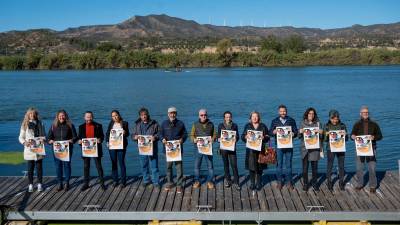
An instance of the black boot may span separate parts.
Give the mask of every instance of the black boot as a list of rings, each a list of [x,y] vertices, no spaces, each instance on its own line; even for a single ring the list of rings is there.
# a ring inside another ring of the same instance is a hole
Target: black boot
[[[344,191],[345,189],[345,185],[343,181],[339,181],[339,187],[341,191]]]
[[[333,191],[333,185],[331,179],[328,179],[327,182],[328,189],[331,191]]]
[[[89,188],[89,184],[85,182],[81,189],[81,191],[84,191],[88,189]]]
[[[64,190],[67,191],[70,189],[70,186],[68,181],[65,185]]]
[[[59,183],[57,190],[56,188],[57,192],[64,190],[63,189],[63,183],[61,183],[63,182]]]

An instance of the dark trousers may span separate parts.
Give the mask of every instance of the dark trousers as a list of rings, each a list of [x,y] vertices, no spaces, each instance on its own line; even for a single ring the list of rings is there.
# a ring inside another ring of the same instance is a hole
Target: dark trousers
[[[112,173],[113,181],[117,184],[119,180],[118,175],[118,164],[119,164],[121,171],[121,181],[124,185],[126,182],[126,169],[125,160],[126,150],[109,150],[109,152],[112,164]]]
[[[83,157],[84,167],[84,180],[85,184],[88,184],[90,179],[90,165],[91,157]],[[97,169],[100,181],[102,184],[104,181],[104,177],[103,170],[101,162],[101,157],[94,157],[93,160],[95,161],[96,169]]]
[[[42,168],[42,159],[36,161],[34,160],[29,160],[27,161],[28,173],[29,184],[33,184],[34,170],[36,164],[37,177],[38,181],[41,185],[42,181],[43,170]]]
[[[175,163],[176,170],[177,174],[177,180],[176,185],[181,187],[183,182],[183,174],[182,161],[177,161],[175,162],[167,162],[167,182],[172,184],[173,182],[173,178],[172,174],[173,174],[172,170],[173,168],[173,164]]]
[[[339,184],[342,185],[344,184],[344,173],[345,175],[344,167],[345,153],[343,152],[334,152],[328,151],[327,166],[327,178],[329,182],[331,181],[331,177],[332,173],[333,165],[335,157],[335,156],[337,157],[339,173]]]
[[[311,184],[316,184],[318,177],[318,161],[309,161],[308,159],[308,155],[307,155],[302,159],[303,169],[303,178],[304,184],[308,184],[308,174],[309,162],[311,162],[312,175]]]
[[[261,185],[261,183],[262,171],[255,171],[249,170],[250,181],[252,186],[254,186],[256,184]]]
[[[233,182],[237,184],[239,184],[239,179],[237,163],[237,157],[235,153],[225,150],[220,150],[222,156],[224,167],[224,176],[226,180],[230,182],[231,180],[231,176],[229,166],[230,165],[233,172],[234,178]]]

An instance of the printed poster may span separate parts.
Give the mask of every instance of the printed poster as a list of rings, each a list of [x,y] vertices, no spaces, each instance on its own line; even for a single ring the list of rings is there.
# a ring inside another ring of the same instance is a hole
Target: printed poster
[[[111,129],[110,133],[109,142],[109,148],[110,150],[117,149],[123,149],[123,129]]]
[[[302,128],[304,129],[303,136],[306,150],[307,149],[318,149],[320,148],[319,129],[318,127],[310,127],[306,128]]]
[[[372,156],[374,155],[372,145],[371,135],[363,135],[359,136],[356,136],[355,143],[357,156]]]
[[[247,148],[258,151],[261,151],[263,135],[263,131],[249,130],[247,131],[247,135],[246,148]]]
[[[36,153],[38,155],[46,155],[45,148],[45,137],[35,137],[29,140],[30,147],[29,148],[32,153]]]
[[[330,151],[333,152],[346,152],[346,148],[345,141],[346,134],[345,130],[332,130],[334,131],[329,131],[329,137]]]
[[[221,130],[220,147],[220,149],[224,150],[235,151],[236,135],[236,131],[228,130]]]
[[[203,136],[201,137],[197,137],[197,144],[198,152],[201,154],[208,155],[212,155],[212,137],[210,136]]]
[[[69,142],[67,141],[54,141],[53,146],[54,156],[58,159],[62,161],[70,161],[69,146]]]
[[[182,158],[181,145],[179,140],[173,140],[171,141],[167,141],[166,145],[165,143],[166,153],[166,158],[167,162],[182,161]]]
[[[98,147],[97,138],[83,138],[82,141],[82,156],[85,157],[98,157]]]
[[[277,132],[276,135],[277,144],[277,148],[283,149],[288,148],[293,148],[293,142],[292,137],[293,137],[292,133],[292,129],[291,126],[283,126],[281,127],[276,127]]]
[[[152,156],[153,154],[153,142],[151,139],[152,136],[150,135],[138,135],[138,146],[139,154],[142,155],[148,155]]]

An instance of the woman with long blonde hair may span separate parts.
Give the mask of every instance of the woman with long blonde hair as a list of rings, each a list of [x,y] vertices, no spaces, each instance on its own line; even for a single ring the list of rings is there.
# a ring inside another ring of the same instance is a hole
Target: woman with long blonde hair
[[[69,161],[63,161],[58,158],[54,154],[54,150],[53,152],[56,170],[58,182],[59,182],[59,187],[57,188],[57,192],[62,190],[69,191],[69,182],[71,174],[71,159],[73,151],[73,145],[78,139],[77,135],[76,130],[69,117],[65,110],[59,110],[56,114],[55,118],[49,131],[47,138],[50,144],[52,144],[56,141],[69,141]],[[65,179],[63,179],[63,171],[65,174]],[[62,185],[65,180],[65,187]]]
[[[43,190],[42,183],[42,164],[43,156],[38,154],[32,150],[35,138],[44,137],[40,140],[42,145],[45,140],[45,130],[44,126],[42,122],[39,118],[39,114],[36,108],[29,108],[26,112],[23,120],[21,126],[19,137],[19,141],[24,147],[24,158],[27,162],[29,183],[28,188],[28,192],[33,192],[33,177],[35,165],[37,172],[37,178],[38,182],[37,189],[39,192]]]

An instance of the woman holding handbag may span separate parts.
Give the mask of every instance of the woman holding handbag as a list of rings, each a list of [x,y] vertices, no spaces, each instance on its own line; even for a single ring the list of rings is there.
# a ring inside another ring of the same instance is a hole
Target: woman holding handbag
[[[246,147],[245,167],[249,172],[250,180],[251,184],[249,189],[253,191],[256,190],[260,190],[262,187],[261,179],[263,170],[267,168],[267,164],[260,164],[258,160],[259,159],[260,151],[254,150]],[[265,144],[269,139],[267,126],[263,123],[261,121],[260,113],[255,111],[250,113],[249,123],[245,125],[241,138],[245,143],[249,139],[251,139],[248,134],[248,130],[261,131],[262,133],[262,142],[261,149],[265,149]]]
[[[305,112],[303,116],[303,120],[300,125],[299,133],[299,137],[301,142],[301,152],[303,171],[303,191],[307,191],[310,184],[317,192],[319,189],[317,185],[318,173],[318,161],[321,157],[322,145],[322,137],[323,131],[322,126],[318,118],[317,113],[315,109],[310,107]],[[304,140],[304,136],[305,132],[309,132],[311,130],[306,128],[318,128],[318,132],[314,135],[318,135],[319,148],[310,148],[312,149],[307,148]],[[312,178],[310,182],[308,180],[308,172],[309,162],[311,162],[312,174]]]

